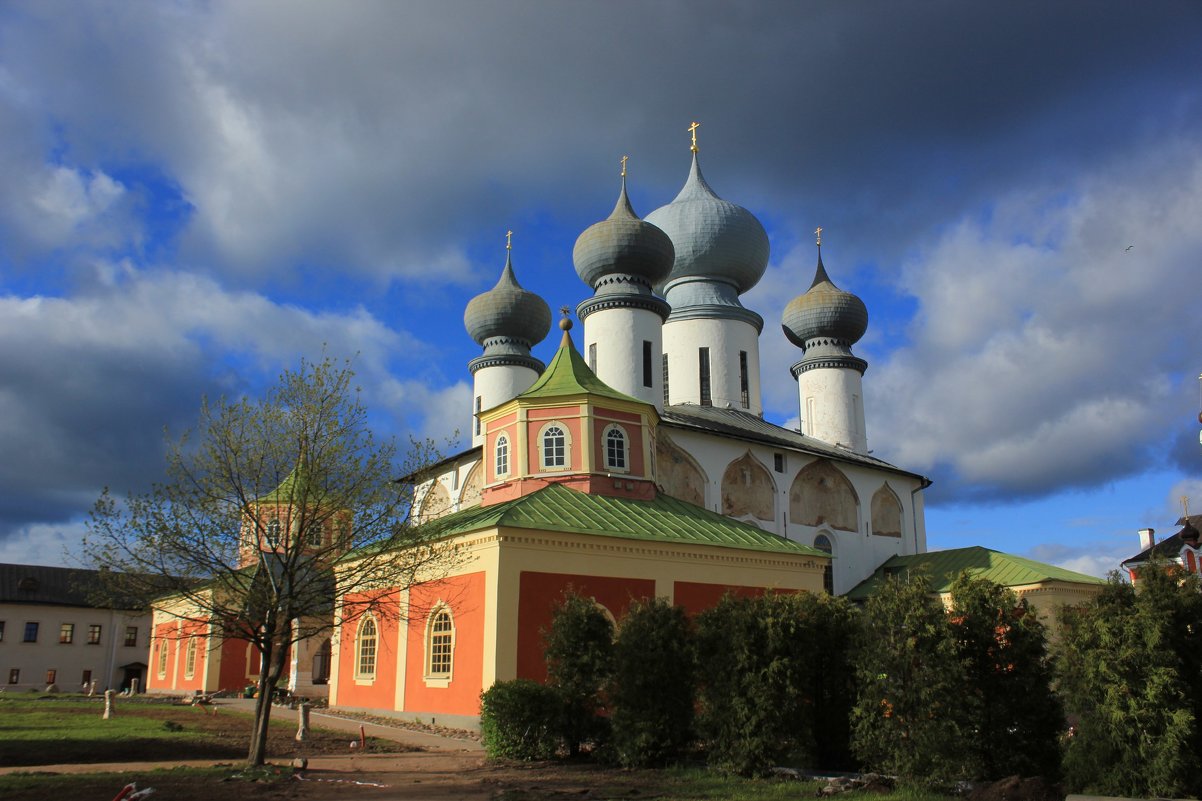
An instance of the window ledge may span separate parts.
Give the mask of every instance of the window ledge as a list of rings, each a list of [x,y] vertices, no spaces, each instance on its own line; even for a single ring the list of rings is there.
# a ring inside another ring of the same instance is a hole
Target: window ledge
[[[424,682],[425,686],[433,688],[448,688],[452,680],[450,676],[424,676]]]

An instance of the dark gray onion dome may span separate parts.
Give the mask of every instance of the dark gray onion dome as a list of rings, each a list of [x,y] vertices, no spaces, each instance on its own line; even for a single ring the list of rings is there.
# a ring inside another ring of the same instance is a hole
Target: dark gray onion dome
[[[672,202],[648,214],[646,221],[660,228],[671,238],[675,251],[674,264],[665,284],[684,277],[710,278],[732,284],[740,294],[752,288],[764,274],[769,260],[769,241],[763,226],[748,210],[717,197],[701,175],[697,156],[694,152],[690,174],[682,190]]]
[[[620,195],[613,211],[608,218],[589,227],[578,238],[573,249],[573,261],[578,275],[591,288],[595,289],[598,281],[609,275],[626,275],[642,281],[650,287],[664,280],[672,269],[674,254],[672,240],[659,228],[638,218],[629,201],[623,176]]]
[[[494,288],[473,298],[465,308],[464,323],[470,336],[479,344],[484,345],[487,340],[498,338],[515,339],[530,347],[542,341],[549,331],[551,322],[550,308],[540,296],[521,288],[514,275],[509,254],[499,280]]]
[[[816,339],[828,339],[847,347],[858,341],[866,331],[868,323],[868,314],[865,304],[854,294],[838,289],[827,275],[819,252],[818,262],[814,281],[807,292],[793,299],[786,307],[782,315],[782,327],[787,338],[794,344],[804,349],[807,342]]]

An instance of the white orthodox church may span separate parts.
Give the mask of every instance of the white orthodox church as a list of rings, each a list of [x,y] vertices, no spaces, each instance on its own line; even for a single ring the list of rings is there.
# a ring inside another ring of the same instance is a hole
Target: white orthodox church
[[[814,282],[788,304],[781,321],[786,337],[802,351],[796,364],[768,365],[771,370],[789,370],[797,382],[801,431],[784,428],[762,418],[760,340],[765,320],[739,301],[767,269],[771,246],[764,228],[750,211],[717,196],[702,176],[695,143],[690,173],[676,198],[639,220],[628,201],[624,179],[614,212],[579,235],[573,253],[576,272],[591,293],[575,309],[583,328],[580,353],[595,377],[618,393],[653,407],[657,423],[647,438],[650,472],[656,491],[831,555],[824,582],[828,591],[845,594],[891,557],[926,552],[923,493],[929,479],[870,456],[861,385],[867,364],[851,351],[868,327],[867,309],[858,297],[835,286],[822,262],[820,240]],[[517,442],[487,439],[488,413],[524,394],[539,381],[546,367],[530,351],[550,330],[551,312],[543,298],[519,285],[508,258],[497,285],[467,304],[465,327],[484,352],[467,365],[473,376],[472,448],[440,464],[439,475],[420,495],[419,515],[428,520],[480,506],[482,496],[505,497],[506,474],[480,467],[508,459]],[[594,462],[594,477],[622,479],[624,459]],[[573,435],[559,427],[560,440],[529,443],[530,450],[562,447]],[[513,454],[537,467],[537,454]]]

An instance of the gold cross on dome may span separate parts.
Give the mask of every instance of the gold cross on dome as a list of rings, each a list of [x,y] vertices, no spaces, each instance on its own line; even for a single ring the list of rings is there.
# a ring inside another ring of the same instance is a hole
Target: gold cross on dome
[[[626,177],[626,167],[629,157],[625,155],[620,158],[621,164],[621,177]]]
[[[819,247],[821,245],[822,233],[823,230],[822,227],[817,227],[814,232],[816,236],[816,243]]]
[[[561,306],[559,310],[564,318],[569,318],[571,311],[570,307],[566,305]]]
[[[697,139],[696,131],[700,124],[699,122],[693,121],[687,130],[691,133],[692,138],[691,147],[691,151],[695,153],[698,152]]]
[[[507,230],[506,235],[506,249],[511,251],[511,243],[513,231],[511,230]]]

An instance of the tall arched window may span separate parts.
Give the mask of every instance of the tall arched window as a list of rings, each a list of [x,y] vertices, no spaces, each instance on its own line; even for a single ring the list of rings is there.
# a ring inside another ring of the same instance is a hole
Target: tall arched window
[[[431,615],[428,623],[426,647],[426,679],[449,681],[452,673],[455,629],[449,607],[439,605]]]
[[[509,471],[509,442],[507,436],[503,434],[497,438],[495,446],[495,475],[499,477],[507,475]]]
[[[167,665],[168,651],[166,638],[158,640],[158,660],[157,671],[160,678],[165,678],[167,669]]]
[[[194,677],[197,646],[197,640],[194,636],[189,638],[186,646],[185,655],[184,674],[186,678]]]
[[[356,647],[355,678],[363,680],[374,680],[376,669],[377,645],[378,633],[376,624],[372,616],[366,616],[360,623],[356,639]]]
[[[277,519],[271,519],[267,525],[267,543],[268,547],[274,549],[279,547],[281,530],[281,522]]]
[[[823,568],[823,588],[827,595],[834,595],[833,566],[830,561]],[[833,544],[829,536],[825,534],[818,534],[814,540],[814,547],[830,555],[833,555]]]
[[[560,424],[556,423],[547,426],[542,432],[541,439],[542,465],[543,469],[557,469],[566,467],[568,463],[568,439],[566,429]]]
[[[605,430],[605,451],[606,467],[611,470],[627,471],[627,439],[624,431],[620,426],[612,425]]]

